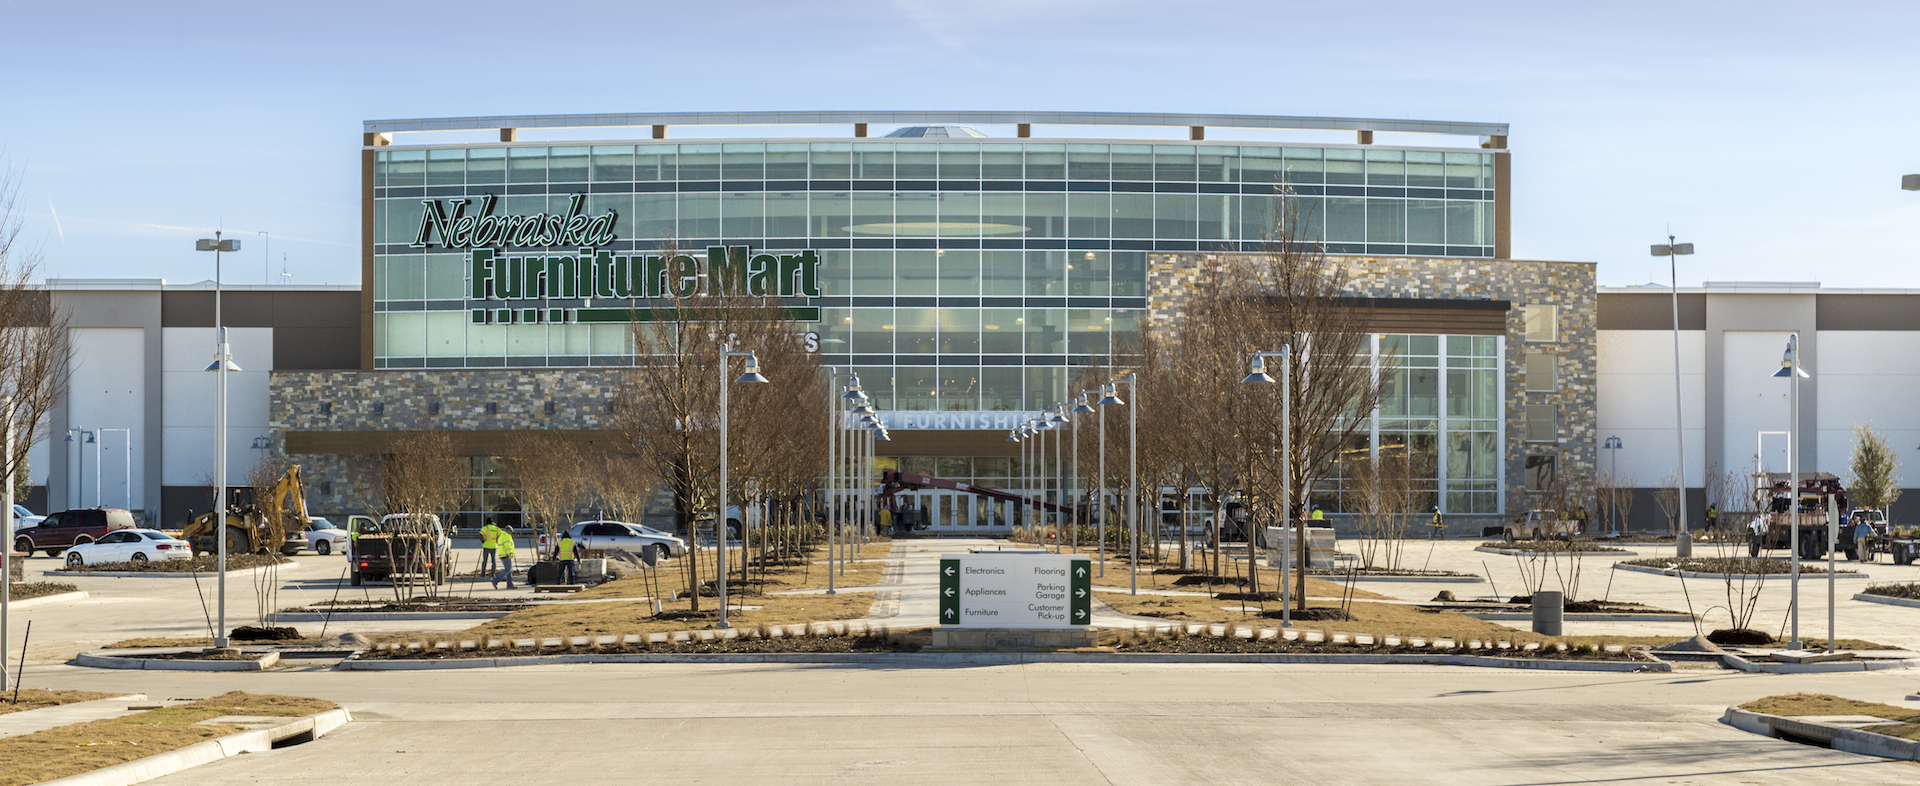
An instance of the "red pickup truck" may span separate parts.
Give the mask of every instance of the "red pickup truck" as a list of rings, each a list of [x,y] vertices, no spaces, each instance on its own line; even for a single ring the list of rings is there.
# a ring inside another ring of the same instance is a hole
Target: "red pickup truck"
[[[137,524],[129,511],[122,509],[106,509],[96,508],[64,511],[50,514],[38,525],[16,531],[13,547],[14,551],[29,554],[36,550],[43,550],[49,556],[58,556],[71,546],[96,541],[111,531],[137,528]]]

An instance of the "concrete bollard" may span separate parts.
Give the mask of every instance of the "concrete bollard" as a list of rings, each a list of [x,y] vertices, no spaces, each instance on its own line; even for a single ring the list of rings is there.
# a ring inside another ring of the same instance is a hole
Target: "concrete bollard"
[[[1535,593],[1532,597],[1532,631],[1541,635],[1558,636],[1562,634],[1563,612],[1563,593],[1559,591],[1547,591],[1543,590]]]

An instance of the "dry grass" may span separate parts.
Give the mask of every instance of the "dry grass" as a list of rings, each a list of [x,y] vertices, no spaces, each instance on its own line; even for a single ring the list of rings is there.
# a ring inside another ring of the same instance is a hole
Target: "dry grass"
[[[1349,608],[1354,617],[1352,621],[1297,623],[1309,627],[1326,627],[1345,632],[1455,639],[1461,641],[1494,638],[1505,641],[1549,641],[1553,639],[1451,612],[1428,612],[1408,605],[1356,602]],[[1259,615],[1263,604],[1221,601],[1210,598],[1131,595],[1124,593],[1095,593],[1098,598],[1122,613],[1207,623],[1279,626],[1281,604],[1274,601],[1263,605],[1276,615],[1270,619]],[[1309,604],[1309,608],[1336,608],[1338,604],[1318,601]],[[1225,610],[1222,606],[1249,609],[1245,612]]]
[[[29,690],[20,692],[18,703],[12,702],[12,691],[0,691],[0,714],[38,709],[79,702],[108,698],[127,694],[119,693],[73,690]]]
[[[377,644],[498,639],[611,635],[710,628],[715,620],[711,613],[717,608],[714,598],[702,598],[703,617],[655,618],[650,601],[542,605],[519,611],[457,633],[414,633],[373,635]],[[875,597],[873,593],[844,593],[836,595],[773,595],[750,598],[747,604],[761,609],[729,609],[729,623],[736,626],[780,625],[859,618],[869,613]],[[690,612],[690,603],[684,599],[663,604],[663,611],[669,614]]]
[[[234,692],[174,707],[142,712],[114,719],[75,724],[0,740],[0,786],[19,786],[82,773],[179,748],[243,730],[235,725],[194,725],[208,719],[226,715],[301,716],[333,709],[337,705],[319,699]]]
[[[1345,584],[1332,579],[1309,577],[1307,581],[1307,592],[1310,597],[1339,597],[1346,593],[1357,599],[1391,599],[1387,596],[1361,589],[1358,584],[1350,591]],[[1185,574],[1158,574],[1142,571],[1138,576],[1139,587],[1143,590],[1166,590],[1196,592],[1208,592],[1208,584],[1176,584]],[[1126,587],[1129,581],[1125,561],[1110,561],[1106,577],[1092,579],[1095,587]],[[1280,591],[1280,572],[1276,569],[1262,568],[1258,571],[1261,591]],[[1230,584],[1214,584],[1211,588],[1215,593],[1244,591],[1244,587]],[[1195,565],[1200,565],[1196,556]]]
[[[769,568],[764,575],[765,584],[756,585],[770,592],[799,589],[822,588],[827,586],[826,548],[820,547],[812,551],[813,564],[806,566],[798,565]],[[631,597],[644,597],[649,594],[643,576],[632,575],[571,595],[575,599]],[[886,562],[854,562],[846,567],[845,575],[834,577],[837,587],[865,586],[880,583]],[[664,563],[656,570],[663,571],[654,579],[662,593],[678,591],[684,594],[684,575],[677,563]],[[891,554],[891,542],[881,541],[854,549],[854,559],[884,560]],[[711,554],[703,554],[702,562],[703,581],[711,581]],[[730,594],[739,591],[736,561],[729,587]],[[758,583],[764,576],[757,568],[750,576]]]
[[[1899,722],[1899,725],[1871,728],[1866,731],[1913,740],[1920,740],[1920,710],[1897,707],[1885,704],[1860,701],[1824,694],[1797,693],[1766,697],[1740,705],[1739,709],[1780,716],[1810,716],[1865,715]]]

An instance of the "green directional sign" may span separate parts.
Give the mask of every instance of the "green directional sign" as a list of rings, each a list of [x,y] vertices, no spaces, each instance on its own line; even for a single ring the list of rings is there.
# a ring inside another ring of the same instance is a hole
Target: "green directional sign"
[[[939,622],[944,625],[955,625],[961,623],[961,560],[957,558],[944,558],[940,560],[939,591]]]
[[[1075,625],[1087,625],[1091,624],[1092,580],[1089,560],[1083,557],[1077,557],[1072,560],[1069,575],[1071,589],[1069,594],[1070,608],[1069,623]]]

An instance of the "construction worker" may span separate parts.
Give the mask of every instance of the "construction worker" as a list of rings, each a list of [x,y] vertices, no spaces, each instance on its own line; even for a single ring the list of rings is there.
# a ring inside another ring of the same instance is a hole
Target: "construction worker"
[[[490,518],[480,530],[481,546],[483,552],[480,570],[483,574],[497,568],[496,550],[496,542],[501,531]]]
[[[497,589],[501,581],[505,581],[509,590],[516,588],[512,582],[513,564],[513,555],[515,551],[514,539],[512,533],[506,530],[501,530],[495,540],[495,552],[499,561],[500,569],[492,579],[492,586]]]
[[[1312,509],[1310,520],[1314,522],[1325,522],[1325,517],[1324,513],[1320,507],[1315,504]]]
[[[1445,538],[1445,524],[1439,506],[1434,506],[1429,526],[1432,528],[1431,533],[1432,538],[1437,540]]]
[[[569,531],[562,533],[555,551],[555,557],[558,563],[558,584],[576,584],[577,580],[575,542]]]

